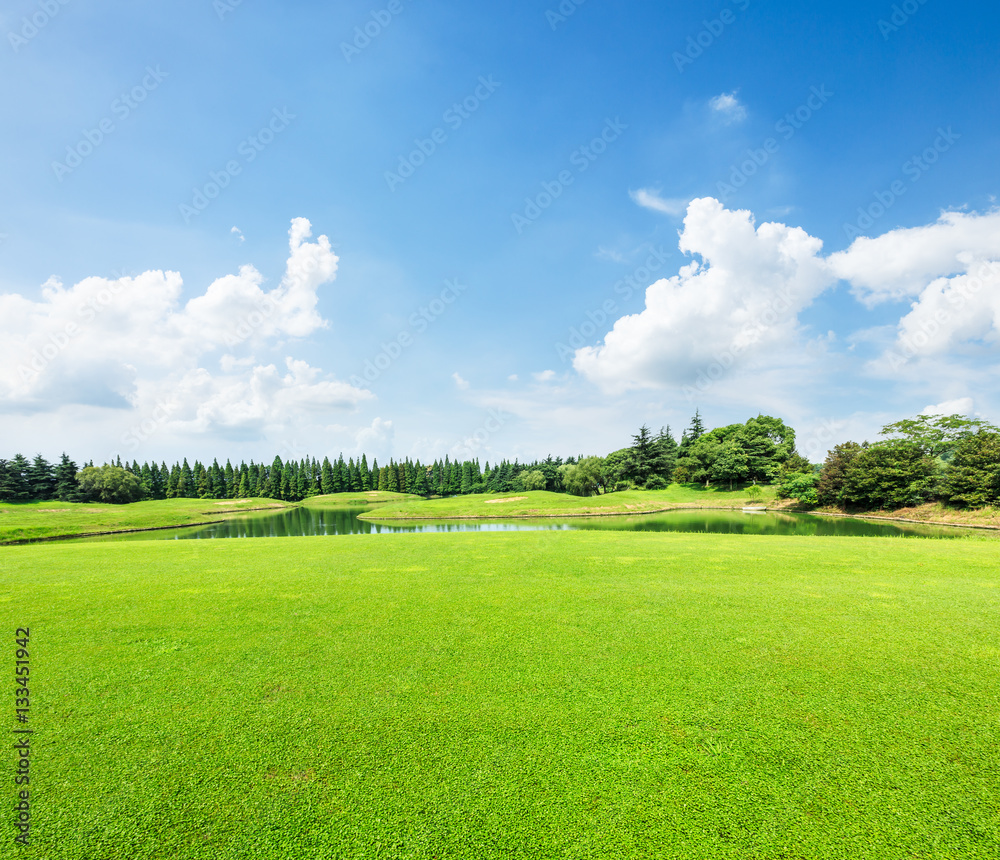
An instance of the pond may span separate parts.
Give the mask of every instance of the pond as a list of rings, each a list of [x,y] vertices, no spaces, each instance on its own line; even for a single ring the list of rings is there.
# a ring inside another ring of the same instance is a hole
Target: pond
[[[527,520],[463,520],[371,522],[358,518],[371,508],[313,508],[299,507],[277,513],[246,516],[211,525],[77,539],[83,541],[134,540],[161,540],[363,535],[409,532],[457,532],[602,529],[606,530],[785,535],[911,537],[952,538],[989,534],[970,529],[785,513],[746,513],[724,510],[683,510],[639,516],[617,516]]]

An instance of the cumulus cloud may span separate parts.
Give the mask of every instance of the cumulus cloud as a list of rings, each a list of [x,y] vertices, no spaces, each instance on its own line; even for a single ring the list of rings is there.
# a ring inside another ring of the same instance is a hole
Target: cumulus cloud
[[[737,364],[752,367],[762,380],[771,369],[800,367],[816,349],[826,352],[836,338],[806,340],[798,316],[820,293],[844,279],[856,299],[868,307],[892,300],[911,299],[910,308],[896,323],[853,333],[850,342],[881,344],[885,351],[866,368],[873,375],[892,376],[910,362],[910,373],[937,379],[943,374],[973,372],[972,357],[995,362],[995,349],[1000,340],[1000,210],[983,213],[946,212],[932,225],[894,230],[876,238],[859,238],[848,249],[823,257],[821,241],[800,229],[773,222],[756,225],[750,212],[728,210],[712,197],[690,202],[679,241],[680,249],[696,258],[676,275],[648,286],[644,311],[618,319],[601,344],[576,350],[573,367],[604,389],[655,388],[716,382]]]
[[[983,214],[945,211],[934,224],[912,228],[896,229],[875,238],[861,237],[855,240],[847,250],[830,255],[829,261],[832,271],[840,278],[851,283],[853,294],[869,308],[883,302],[902,300],[920,295],[932,280],[971,272],[980,262],[1000,260],[1000,209]]]
[[[676,216],[683,214],[687,206],[687,200],[682,198],[663,198],[658,191],[647,188],[629,191],[630,198],[638,205],[651,210],[665,214]]]
[[[956,350],[990,352],[1000,340],[1000,209],[984,213],[944,212],[933,225],[894,230],[876,238],[860,237],[847,250],[831,255],[828,265],[837,276],[849,282],[856,297],[868,307],[890,301],[911,300],[910,309],[899,321],[894,344],[871,367],[873,371],[894,373],[909,362],[937,361]]]
[[[745,358],[794,343],[798,327],[797,314],[833,281],[819,254],[823,243],[800,229],[776,223],[755,224],[750,212],[728,210],[712,197],[690,202],[679,244],[680,250],[701,258],[682,268],[676,276],[658,281],[647,289],[644,311],[620,318],[600,346],[578,349],[573,364],[582,375],[606,389],[656,387],[690,382],[706,366],[738,356]]]
[[[740,103],[736,96],[736,91],[729,93],[724,93],[714,97],[709,102],[709,107],[715,114],[719,116],[728,124],[742,121],[746,118],[747,114],[746,108]]]
[[[242,266],[238,274],[224,276],[182,305],[183,282],[179,272],[151,271],[117,280],[89,277],[67,288],[56,277],[43,284],[39,300],[15,294],[0,294],[0,412],[47,412],[78,404],[149,411],[169,401],[172,424],[194,431],[241,427],[256,432],[268,424],[312,411],[350,408],[374,396],[369,392],[323,376],[321,371],[291,357],[285,358],[285,369],[254,359],[254,348],[273,348],[289,338],[303,337],[328,325],[317,313],[318,289],[335,278],[338,260],[325,236],[312,243],[309,221],[299,217],[291,222],[288,261],[280,285],[266,292],[262,275],[252,266]]]

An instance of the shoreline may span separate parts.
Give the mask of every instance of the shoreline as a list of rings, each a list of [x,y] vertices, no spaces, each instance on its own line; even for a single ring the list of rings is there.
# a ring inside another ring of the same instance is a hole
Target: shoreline
[[[34,538],[27,538],[8,541],[0,540],[0,546],[15,546],[54,541],[94,537],[168,530],[173,530],[219,524],[229,521],[232,517],[221,519],[173,525],[112,530],[105,531],[43,536]],[[231,513],[238,514],[253,512],[285,510],[299,506],[297,503],[288,505],[241,509]],[[208,514],[214,512],[204,512]]]
[[[683,510],[730,511],[743,511],[743,506],[730,506],[679,505],[670,507],[641,511],[613,511],[602,513],[537,514],[533,515],[519,514],[489,516],[473,515],[451,515],[400,517],[371,517],[364,515],[358,518],[368,521],[389,523],[395,521],[403,522],[437,520],[503,520],[588,518],[626,516],[639,516]],[[837,512],[795,510],[789,507],[768,508],[763,513],[805,514],[815,516],[821,516],[925,525],[1000,531],[1000,525],[989,525],[951,522],[934,520],[922,520],[869,513],[863,514],[852,514]]]
[[[526,520],[641,516],[678,511],[743,511],[743,506],[676,505],[668,507],[639,511],[610,511],[598,513],[517,514],[488,516],[476,515],[454,515],[387,517],[360,515],[359,519],[369,522],[469,521]],[[799,511],[786,507],[772,508],[768,507],[764,513],[784,513],[874,521],[899,522],[910,524],[994,531],[1000,531],[1000,525],[973,524],[880,515],[872,513],[858,514],[824,511]],[[191,528],[220,524],[229,521],[232,517],[221,519],[173,525],[47,536],[6,541],[0,541],[0,546],[20,546],[46,542]],[[272,506],[242,510],[238,513],[285,510],[300,506],[294,503],[280,508]]]

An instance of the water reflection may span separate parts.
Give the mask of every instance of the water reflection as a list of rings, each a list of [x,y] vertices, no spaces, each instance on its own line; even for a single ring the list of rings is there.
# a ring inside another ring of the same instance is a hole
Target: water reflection
[[[973,530],[947,527],[782,513],[744,513],[735,511],[685,510],[642,516],[619,516],[563,519],[376,522],[359,519],[359,515],[372,509],[366,507],[336,508],[297,507],[274,513],[250,515],[207,526],[80,539],[85,541],[250,538],[362,535],[409,532],[486,532],[540,530],[596,530],[783,535],[910,537],[956,538],[974,534]]]

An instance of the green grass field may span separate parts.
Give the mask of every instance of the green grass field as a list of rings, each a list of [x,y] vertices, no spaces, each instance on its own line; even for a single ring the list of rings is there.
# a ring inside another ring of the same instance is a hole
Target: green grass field
[[[588,858],[997,858],[1000,848],[1000,577],[992,542],[591,532],[522,532],[20,546],[0,551],[0,599],[12,678],[15,627],[30,625],[33,846],[16,855],[35,858]],[[10,810],[0,817],[4,856],[15,856]],[[3,808],[14,806],[11,775]]]
[[[269,498],[226,500],[204,499],[173,499],[141,502],[125,505],[117,505],[94,503],[79,504],[51,501],[20,504],[0,503],[0,544],[84,534],[186,526],[227,519],[254,510],[275,512],[294,505]],[[416,497],[395,493],[363,492],[316,497],[304,502],[310,506],[347,506],[405,502]]]
[[[711,507],[738,508],[748,503],[758,505],[775,504],[775,487],[761,486],[762,494],[758,500],[751,502],[745,489],[733,492],[675,484],[663,490],[651,491],[626,491],[590,497],[581,497],[544,491],[535,491],[516,493],[472,495],[390,504],[364,515],[365,519],[403,519],[467,517],[476,518],[544,517],[638,513],[683,507]]]

